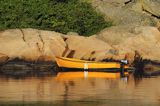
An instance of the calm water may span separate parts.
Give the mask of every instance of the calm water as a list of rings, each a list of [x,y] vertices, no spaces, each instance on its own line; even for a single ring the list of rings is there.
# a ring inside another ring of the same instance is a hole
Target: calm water
[[[43,105],[66,106],[120,106],[160,106],[160,77],[151,78],[135,79],[131,76],[130,75],[128,79],[123,79],[93,78],[82,78],[66,79],[60,80],[55,77],[57,76],[52,76],[48,77],[31,77],[19,79],[0,77],[0,105],[4,105],[8,104],[12,105],[16,105],[18,104],[23,105],[27,104],[32,105],[40,105],[45,106]]]

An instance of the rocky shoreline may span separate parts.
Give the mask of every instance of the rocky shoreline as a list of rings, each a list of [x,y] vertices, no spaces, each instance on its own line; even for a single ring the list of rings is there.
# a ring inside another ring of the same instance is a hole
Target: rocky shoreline
[[[55,63],[51,62],[30,62],[22,60],[16,59],[13,60],[8,62],[4,64],[1,64],[0,67],[0,75],[2,76],[15,77],[19,78],[20,77],[35,76],[39,77],[46,76],[54,75],[56,74],[55,67]]]
[[[34,76],[38,77],[49,76],[54,76],[56,75],[58,70],[57,71],[57,66],[55,62],[41,62],[43,61],[33,62],[26,61],[24,60],[15,59],[0,65],[0,76],[10,77],[19,78],[29,77]],[[134,68],[135,66],[135,72],[133,74],[136,78],[143,77],[148,77],[159,76],[160,74],[160,63],[148,60],[136,60],[132,65]]]
[[[111,60],[117,60],[126,59],[129,61],[129,65],[133,66],[135,65],[142,70],[149,70],[147,75],[153,75],[159,73],[160,54],[160,21],[159,6],[160,2],[151,0],[111,0],[113,1],[105,0],[91,0],[91,4],[99,13],[103,14],[105,19],[113,22],[114,26],[104,29],[97,33],[88,37],[82,36],[74,32],[69,32],[66,34],[59,33],[54,31],[49,31],[30,28],[18,29],[11,29],[0,31],[0,63],[1,73],[8,73],[12,74],[15,72],[8,72],[7,70],[13,70],[17,73],[22,73],[14,70],[27,70],[23,72],[26,73],[33,73],[28,70],[51,70],[56,56],[61,56],[80,59],[97,61],[101,61],[106,59]],[[20,62],[14,61],[17,59],[26,62]],[[150,61],[145,64],[145,60]]]
[[[51,69],[54,65],[53,64],[55,61],[55,56],[61,56],[80,59],[96,61],[101,61],[106,59],[111,60],[115,60],[128,59],[130,66],[133,66],[135,61],[140,60],[138,59],[145,60],[149,60],[154,63],[159,64],[160,58],[160,34],[159,30],[155,27],[147,26],[140,26],[131,28],[133,32],[128,32],[124,30],[119,29],[115,25],[114,27],[108,28],[103,30],[97,34],[89,37],[84,37],[72,32],[66,35],[52,31],[47,31],[34,29],[28,28],[30,29],[11,29],[0,32],[0,63],[1,73],[4,73],[12,75],[17,74],[33,73],[34,72],[44,70],[44,72]],[[153,64],[149,66],[151,67],[146,69],[151,69],[150,73],[145,75],[154,75],[154,72],[158,73],[156,68],[156,71],[153,67],[157,67],[158,65],[154,66]],[[144,63],[140,63],[138,67],[142,67]],[[24,70],[24,72],[19,71],[17,70]],[[21,60],[18,63],[17,60]],[[145,69],[145,65],[143,68]]]
[[[2,31],[0,33],[0,63],[4,63],[7,61],[13,60],[13,59],[17,58],[28,61],[55,61],[55,56],[62,56],[76,58],[89,60],[100,61],[104,59],[111,59],[118,60],[125,59],[129,60],[130,64],[134,61],[134,57],[136,56],[140,56],[144,59],[146,59],[154,61],[159,61],[160,59],[160,54],[159,56],[160,48],[160,34],[159,30],[155,27],[147,26],[141,26],[130,28],[134,31],[128,32],[124,30],[119,29],[119,27],[113,26],[115,27],[108,28],[103,30],[96,35],[91,35],[93,36],[87,37],[79,36],[78,34],[74,33],[68,33],[68,35],[66,35],[52,31],[47,31],[34,29],[28,28],[30,29],[13,29]]]

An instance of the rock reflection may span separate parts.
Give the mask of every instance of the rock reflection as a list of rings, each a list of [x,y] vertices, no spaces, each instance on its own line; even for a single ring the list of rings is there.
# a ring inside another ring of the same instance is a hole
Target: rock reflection
[[[36,92],[37,90],[37,95],[39,98],[43,98],[44,92],[45,92],[44,87],[43,81],[42,81],[38,83],[37,84],[37,88]]]
[[[66,104],[67,104],[68,98],[69,93],[68,95],[69,92],[69,88],[68,84],[64,83],[64,93],[63,98],[64,96],[63,103]]]

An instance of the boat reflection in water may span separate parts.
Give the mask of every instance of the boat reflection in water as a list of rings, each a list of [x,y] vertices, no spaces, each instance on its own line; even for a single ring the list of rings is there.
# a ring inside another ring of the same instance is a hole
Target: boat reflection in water
[[[72,79],[85,78],[106,78],[113,79],[120,78],[121,77],[120,72],[113,73],[105,72],[93,72],[83,71],[85,72],[81,71],[83,72],[59,72],[56,77],[57,80],[68,80]],[[125,72],[125,76],[129,76],[129,73],[127,72]]]

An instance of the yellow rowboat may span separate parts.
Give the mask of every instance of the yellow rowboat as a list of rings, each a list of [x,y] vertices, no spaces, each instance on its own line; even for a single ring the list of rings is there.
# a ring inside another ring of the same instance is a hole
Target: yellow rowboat
[[[59,68],[60,66],[61,70],[61,71],[66,72],[71,71],[84,70],[93,71],[91,72],[100,70],[102,73],[102,71],[106,72],[118,72],[116,71],[120,72],[119,69],[123,68],[125,72],[129,67],[130,66],[121,63],[119,62],[101,62],[87,61],[78,59],[70,58],[60,57],[56,57],[56,62]],[[108,71],[107,70],[108,68]]]
[[[56,77],[57,80],[69,80],[73,79],[86,78],[106,78],[113,79],[120,78],[121,77],[120,72],[118,73],[113,73],[99,72],[86,72],[88,73],[82,72],[59,72]],[[127,72],[124,73],[126,77],[127,76],[130,74]]]

